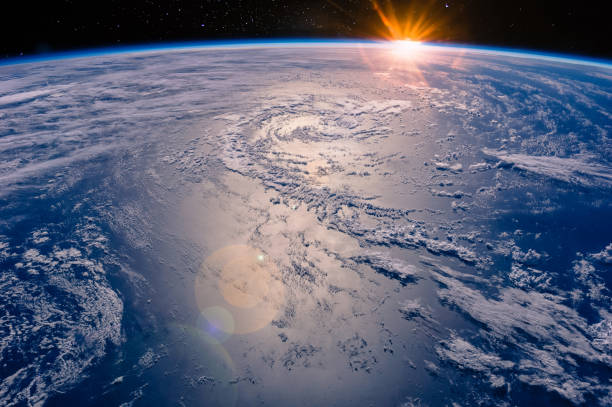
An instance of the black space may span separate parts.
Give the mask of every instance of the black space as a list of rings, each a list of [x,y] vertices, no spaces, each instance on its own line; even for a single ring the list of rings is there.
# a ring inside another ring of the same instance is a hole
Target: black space
[[[115,45],[214,39],[235,39],[289,37],[373,38],[384,30],[370,0],[316,0],[312,1],[238,0],[230,1],[206,0],[49,0],[42,2],[30,0],[7,1],[0,8],[0,57],[7,57]],[[415,14],[425,14],[432,21],[438,22],[442,26],[427,40],[522,48],[608,58],[612,58],[612,33],[610,15],[605,10],[610,1],[576,1],[569,3],[541,0],[429,0],[425,1],[393,1],[396,11],[411,10]]]

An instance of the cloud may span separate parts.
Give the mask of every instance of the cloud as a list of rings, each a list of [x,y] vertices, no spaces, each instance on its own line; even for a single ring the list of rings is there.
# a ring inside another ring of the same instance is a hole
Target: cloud
[[[574,310],[562,304],[564,298],[535,291],[526,291],[514,288],[501,288],[496,298],[489,298],[455,279],[433,271],[433,278],[443,286],[437,293],[441,301],[457,309],[482,325],[480,335],[491,348],[489,353],[459,337],[453,337],[448,341],[442,342],[438,350],[439,356],[464,368],[487,373],[502,370],[529,385],[539,386],[556,393],[577,404],[585,401],[588,394],[611,391],[610,385],[591,377],[583,377],[577,367],[583,362],[606,368],[612,367],[612,355],[602,351],[600,344],[602,340],[589,334],[594,329],[598,333],[600,328],[594,328]],[[504,361],[498,353],[508,354],[510,348],[512,360]]]
[[[523,154],[511,154],[501,150],[494,150],[486,148],[482,150],[486,155],[493,156],[500,160],[503,164],[521,170],[545,176],[569,183],[585,186],[595,186],[612,187],[612,168],[598,163],[591,163],[575,158],[562,158],[554,156],[535,156]]]

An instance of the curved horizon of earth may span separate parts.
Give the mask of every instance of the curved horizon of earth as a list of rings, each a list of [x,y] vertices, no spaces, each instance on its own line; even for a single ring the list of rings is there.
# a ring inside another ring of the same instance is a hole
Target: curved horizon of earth
[[[456,47],[421,46],[408,52],[388,44],[330,42],[158,50],[96,55],[0,66],[0,404],[8,406],[71,405],[387,405],[391,406],[524,405],[612,406],[612,95],[612,65],[574,59]]]

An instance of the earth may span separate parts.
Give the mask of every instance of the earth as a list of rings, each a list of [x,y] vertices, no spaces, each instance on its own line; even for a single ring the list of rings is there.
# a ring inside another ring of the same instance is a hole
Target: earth
[[[170,48],[83,55],[0,65],[0,404],[7,406],[200,406],[468,406],[573,405],[612,406],[612,65],[603,61],[464,47],[362,43],[295,43]]]

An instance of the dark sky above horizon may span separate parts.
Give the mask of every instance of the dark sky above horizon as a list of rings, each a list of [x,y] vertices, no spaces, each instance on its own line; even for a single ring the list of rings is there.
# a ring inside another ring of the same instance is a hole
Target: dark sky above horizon
[[[21,0],[2,5],[0,16],[0,57],[6,57],[105,46],[193,40],[294,37],[375,38],[386,32],[370,0],[318,0],[306,1],[250,0],[48,0],[43,3],[30,0]],[[611,32],[609,15],[604,12],[605,1],[584,1],[564,2],[544,0],[432,0],[391,2],[401,22],[423,17],[436,28],[426,40],[524,48],[608,58],[612,59]],[[388,1],[380,0],[381,7],[387,9]]]

